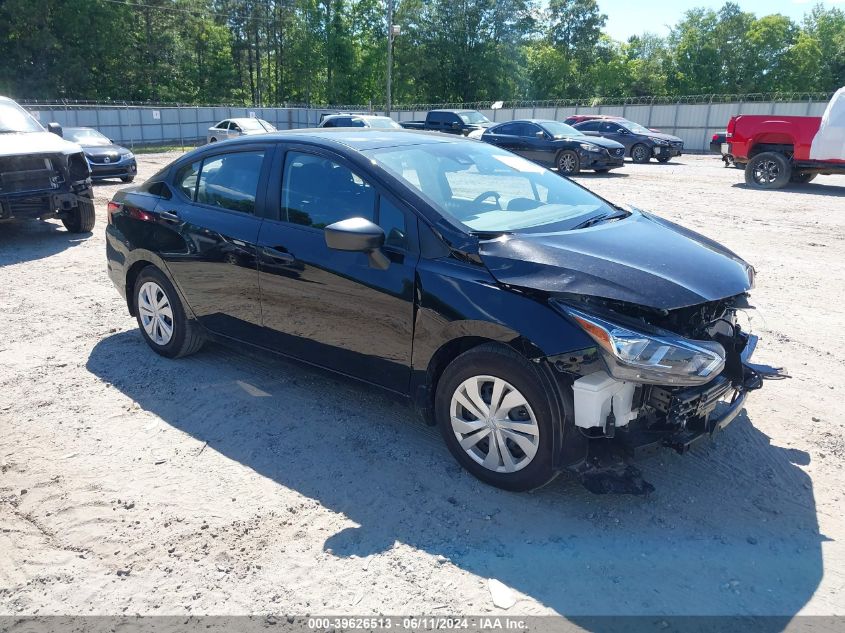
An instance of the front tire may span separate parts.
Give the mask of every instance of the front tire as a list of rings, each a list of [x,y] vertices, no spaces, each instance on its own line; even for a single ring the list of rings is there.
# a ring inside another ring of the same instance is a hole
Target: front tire
[[[642,164],[647,163],[651,160],[651,151],[649,147],[643,144],[639,143],[632,147],[631,152],[631,157],[634,163]]]
[[[217,142],[217,141],[216,137],[212,137],[209,141],[209,143],[213,143]]]
[[[763,152],[750,159],[745,168],[745,182],[752,187],[763,189],[779,189],[788,185],[792,175],[792,170],[790,162],[785,155],[778,152]]]
[[[544,388],[539,370],[514,350],[498,344],[484,344],[460,355],[445,369],[438,383],[435,398],[435,416],[442,435],[451,453],[462,466],[481,481],[506,490],[521,491],[535,489],[550,482],[557,474],[553,466],[554,421],[552,415],[552,405]]]
[[[204,338],[198,324],[187,317],[174,287],[163,273],[153,266],[148,266],[141,271],[133,287],[135,315],[143,337],[147,343],[156,353],[169,358],[183,357],[197,352],[204,343]]]
[[[77,207],[68,212],[68,215],[62,219],[62,223],[69,232],[74,233],[84,233],[91,232],[95,225],[96,220],[95,207],[93,197],[90,192],[78,197],[77,203]]]
[[[125,176],[120,178],[123,183],[130,183],[134,181],[135,177],[133,176]]]
[[[556,163],[557,163],[558,173],[565,175],[574,175],[580,172],[580,159],[577,153],[571,150],[563,150],[558,155]]]
[[[657,157],[658,164],[659,163],[667,163],[670,159],[670,157],[668,156],[660,156],[662,157]]]

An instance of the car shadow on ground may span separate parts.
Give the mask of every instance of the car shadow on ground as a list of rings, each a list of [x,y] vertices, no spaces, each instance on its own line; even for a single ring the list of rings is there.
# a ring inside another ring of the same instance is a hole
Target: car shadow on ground
[[[90,238],[92,233],[84,233],[74,234],[67,231],[60,222],[56,220],[49,221],[27,220],[0,221],[0,267],[49,257],[60,252],[78,245]]]
[[[424,425],[405,405],[375,389],[282,359],[211,344],[196,356],[176,361],[159,358],[148,349],[136,331],[110,335],[94,347],[85,367],[152,413],[230,459],[351,519],[357,524],[327,537],[323,549],[336,557],[369,556],[390,550],[398,542],[444,558],[465,572],[498,580],[591,631],[618,630],[619,622],[589,618],[596,615],[775,615],[788,617],[755,622],[755,630],[779,632],[812,596],[822,577],[823,568],[812,482],[798,466],[809,464],[809,454],[775,445],[743,414],[714,441],[682,457],[665,450],[640,465],[657,490],[648,497],[593,495],[565,476],[535,493],[508,493],[480,484],[455,464],[435,430]]]
[[[618,168],[610,171],[601,173],[593,171],[580,171],[579,173],[568,176],[571,177],[578,178],[585,177],[589,179],[596,178],[611,178],[628,177],[629,174],[619,170],[625,168]]]
[[[788,193],[798,193],[812,195],[839,197],[845,197],[845,186],[829,185],[814,181],[806,184],[792,184],[781,189],[769,190],[762,191],[780,191]],[[732,185],[733,187],[751,190],[759,190],[750,186],[744,182],[739,182]]]

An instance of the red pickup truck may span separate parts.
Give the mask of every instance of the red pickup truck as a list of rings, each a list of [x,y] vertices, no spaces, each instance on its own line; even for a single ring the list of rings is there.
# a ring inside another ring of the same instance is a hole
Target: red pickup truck
[[[845,88],[841,88],[834,96],[822,117],[762,115],[740,115],[732,117],[727,125],[726,146],[721,153],[733,155],[735,162],[740,165],[745,165],[745,180],[748,185],[759,188],[774,189],[781,188],[791,183],[807,183],[820,174],[845,174]]]

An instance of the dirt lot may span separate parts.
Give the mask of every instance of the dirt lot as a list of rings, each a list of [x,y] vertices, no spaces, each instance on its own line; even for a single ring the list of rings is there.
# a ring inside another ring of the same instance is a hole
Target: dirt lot
[[[613,200],[634,203],[723,242],[757,266],[755,331],[763,337],[755,360],[786,366],[794,377],[753,394],[744,413],[713,442],[683,457],[665,451],[641,464],[657,491],[649,497],[594,496],[564,477],[535,494],[510,494],[481,485],[456,466],[437,435],[403,406],[382,394],[279,359],[248,355],[214,345],[188,360],[168,361],[148,351],[104,269],[105,202],[116,186],[97,186],[98,224],[92,236],[71,236],[56,223],[0,224],[0,614],[335,614],[482,613],[502,611],[492,604],[488,578],[504,582],[517,600],[507,614],[617,614],[845,614],[845,522],[843,518],[845,338],[845,177],[824,177],[799,189],[771,192],[746,190],[740,170],[724,169],[716,157],[685,157],[667,165],[628,166],[610,177],[582,176],[578,181]],[[175,155],[142,156],[140,174],[147,177]]]

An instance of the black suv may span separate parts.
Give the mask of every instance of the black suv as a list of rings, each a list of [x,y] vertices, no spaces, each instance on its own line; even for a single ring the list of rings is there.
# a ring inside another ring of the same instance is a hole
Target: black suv
[[[15,102],[0,96],[0,221],[15,218],[59,218],[71,233],[89,232],[94,228],[95,214],[89,166],[79,145],[63,140],[61,127],[55,123],[49,124],[50,132],[46,131],[37,120]]]
[[[151,350],[171,358],[198,352],[207,336],[262,348],[383,387],[413,402],[431,424],[437,424],[454,458],[484,482],[516,491],[539,487],[567,468],[595,490],[645,491],[647,486],[611,455],[661,443],[681,452],[725,426],[741,411],[747,392],[761,385],[761,368],[746,363],[756,341],[737,324],[736,311],[749,308],[745,295],[753,285],[753,269],[733,253],[702,236],[644,212],[618,207],[559,175],[498,147],[454,136],[383,130],[318,129],[246,137],[193,150],[141,185],[119,191],[108,205],[107,269]]]
[[[659,163],[665,163],[673,157],[682,155],[683,149],[683,140],[678,137],[654,131],[634,122],[623,119],[612,120],[596,119],[577,123],[573,127],[589,136],[598,136],[619,142],[624,145],[628,154],[635,163],[648,163],[653,156]]]

